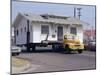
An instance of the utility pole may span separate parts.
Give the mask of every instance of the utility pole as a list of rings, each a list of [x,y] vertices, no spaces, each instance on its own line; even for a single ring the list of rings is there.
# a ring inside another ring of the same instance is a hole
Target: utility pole
[[[83,8],[77,8],[78,12],[78,16],[80,20],[81,13],[81,9]]]
[[[76,18],[76,7],[74,7],[74,18]]]

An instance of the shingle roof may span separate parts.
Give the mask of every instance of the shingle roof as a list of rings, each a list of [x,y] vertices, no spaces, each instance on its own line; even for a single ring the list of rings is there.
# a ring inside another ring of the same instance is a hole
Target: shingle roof
[[[78,19],[72,17],[67,17],[67,16],[57,16],[57,15],[50,15],[50,14],[40,14],[39,16],[38,14],[23,14],[23,13],[19,13],[17,17],[19,16],[22,16],[25,17],[26,19],[29,19],[30,21],[39,21],[39,22],[51,22],[51,23],[57,23],[57,24],[79,24],[79,25],[81,24],[81,25],[83,24],[83,25],[86,24],[86,23]],[[16,18],[17,19],[17,18]],[[16,20],[15,20],[16,21]],[[17,21],[18,21],[18,20]],[[18,22],[17,23],[18,23]]]

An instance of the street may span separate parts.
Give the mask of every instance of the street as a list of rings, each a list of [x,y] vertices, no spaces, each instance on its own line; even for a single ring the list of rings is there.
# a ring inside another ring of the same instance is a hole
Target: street
[[[34,53],[22,53],[18,56],[12,56],[15,57],[20,58],[30,61],[31,65],[31,66],[30,68],[25,70],[25,71],[19,73],[28,73],[41,72],[45,72],[58,71],[62,71],[66,70],[64,71],[75,70],[95,69],[96,68],[96,64],[95,60],[96,60],[95,52],[87,51],[85,51],[81,54],[75,53],[67,54],[58,52],[54,52],[49,50],[48,51],[44,50],[46,51],[38,51]]]

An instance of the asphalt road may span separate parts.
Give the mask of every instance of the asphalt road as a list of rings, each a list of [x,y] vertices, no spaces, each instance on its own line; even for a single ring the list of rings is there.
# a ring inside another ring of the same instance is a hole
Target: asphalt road
[[[31,68],[27,69],[21,73],[27,73],[42,72],[61,71],[67,70],[66,71],[72,70],[70,71],[75,70],[95,69],[96,68],[96,64],[95,60],[96,60],[95,52],[85,51],[81,54],[74,53],[70,54],[59,53],[50,51],[50,50],[46,51],[38,51],[34,53],[22,53],[18,56],[15,57],[20,58],[28,60],[31,62]]]

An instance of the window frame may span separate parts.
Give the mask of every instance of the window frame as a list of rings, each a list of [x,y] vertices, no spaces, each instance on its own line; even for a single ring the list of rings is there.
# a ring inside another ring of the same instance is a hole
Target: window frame
[[[49,25],[41,25],[41,34],[49,34]]]
[[[70,33],[76,35],[77,35],[77,27],[70,27]]]

